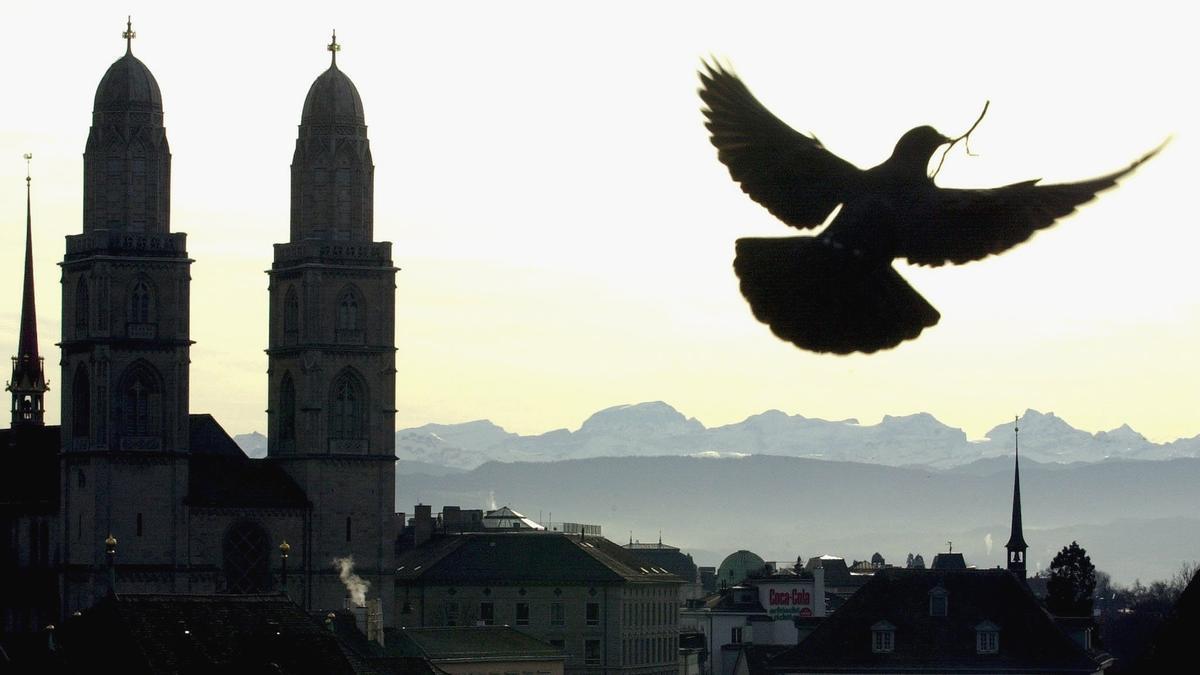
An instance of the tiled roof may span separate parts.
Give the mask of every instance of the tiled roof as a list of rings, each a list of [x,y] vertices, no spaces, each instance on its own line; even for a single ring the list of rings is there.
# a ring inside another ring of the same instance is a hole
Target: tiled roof
[[[423,656],[435,662],[447,660],[548,660],[561,659],[565,656],[561,650],[508,626],[460,626],[454,627],[408,628],[389,633],[389,649],[398,650],[406,655]]]
[[[68,621],[63,637],[70,660],[78,665],[104,663],[106,670],[128,673],[266,672],[303,674],[376,673],[342,647],[335,635],[282,595],[210,595],[200,596],[147,594],[109,597],[79,617]]]
[[[279,466],[269,459],[249,459],[211,415],[196,414],[190,416],[191,454],[187,503],[192,506],[306,508],[309,502],[304,492]]]
[[[675,575],[653,571],[620,546],[601,537],[583,537],[547,532],[488,532],[484,531],[438,537],[402,555],[397,561],[396,580],[401,581],[418,581],[430,584],[473,583],[521,583],[658,582],[679,583],[681,579]]]
[[[1099,667],[1075,642],[1060,629],[1023,584],[1005,570],[940,570],[884,569],[817,628],[801,645],[771,661],[771,670],[782,673],[825,672],[963,672],[981,667],[998,672],[1031,672],[1094,673]],[[999,627],[999,653],[981,655],[976,653],[976,627],[987,620]],[[872,627],[885,621],[895,626],[893,652],[873,653]],[[930,615],[930,591],[939,586],[947,591],[947,615],[937,617]]]

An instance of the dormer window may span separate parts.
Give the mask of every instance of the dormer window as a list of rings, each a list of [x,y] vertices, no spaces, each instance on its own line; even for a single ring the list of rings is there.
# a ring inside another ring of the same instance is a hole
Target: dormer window
[[[929,613],[931,617],[945,617],[948,613],[948,591],[940,585],[929,591]]]
[[[894,651],[895,641],[895,626],[888,621],[884,620],[876,623],[871,627],[872,635],[872,652],[877,653],[890,653]]]
[[[996,654],[999,650],[999,627],[995,624],[989,621],[984,621],[975,626],[976,636],[976,650],[978,654]]]

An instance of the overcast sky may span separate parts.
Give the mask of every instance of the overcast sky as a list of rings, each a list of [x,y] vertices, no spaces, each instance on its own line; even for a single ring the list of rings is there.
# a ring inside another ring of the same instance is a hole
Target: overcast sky
[[[139,3],[5,3],[0,10],[8,57],[0,119],[0,256],[0,352],[15,353],[23,243],[25,151],[34,153],[34,216],[41,346],[52,383],[49,420],[58,420],[59,268],[65,235],[81,231],[82,157],[96,84],[124,50],[125,15],[133,13],[134,51],[160,82],[173,158],[172,230],[186,232],[193,265],[191,410],[214,413],[231,433],[265,429],[267,277],[273,245],[289,236],[289,167],[303,100],[312,80],[327,67],[330,29],[344,46],[337,61],[362,94],[376,168],[375,239],[393,241],[397,275],[397,425],[488,419],[521,434],[578,426],[589,413],[611,405],[661,399],[712,427],[772,408],[814,417],[875,422],[883,415],[927,411],[974,436],[1028,408],[1055,412],[1076,426],[1097,432],[1126,422],[1156,441],[1200,434],[1200,298],[1197,294],[1195,198],[1197,103],[1195,26],[1182,5],[1128,4],[1119,12],[1090,3],[920,4],[624,2],[584,3]],[[1005,255],[953,269],[898,268],[943,315],[940,324],[890,352],[842,357],[806,354],[775,338],[742,301],[731,266],[735,238],[796,234],[739,192],[706,139],[696,93],[699,61],[710,53],[728,62],[778,116],[864,169],[884,160],[903,131],[927,123],[952,136],[964,132],[988,98],[992,107],[972,138],[973,158],[956,148],[937,177],[943,187],[991,186],[1027,179],[1078,180],[1119,169],[1174,134],[1163,153],[1082,211]]]

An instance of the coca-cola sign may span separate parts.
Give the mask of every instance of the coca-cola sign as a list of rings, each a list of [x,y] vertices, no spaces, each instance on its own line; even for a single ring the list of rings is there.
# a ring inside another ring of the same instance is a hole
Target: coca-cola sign
[[[813,600],[813,586],[811,582],[794,582],[783,584],[760,585],[760,601],[772,619],[784,620],[799,616],[806,617],[814,615]]]

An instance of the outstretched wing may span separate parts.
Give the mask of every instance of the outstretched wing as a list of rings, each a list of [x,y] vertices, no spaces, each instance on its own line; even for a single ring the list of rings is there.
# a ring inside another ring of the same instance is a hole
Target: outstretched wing
[[[853,188],[862,172],[856,167],[826,150],[819,140],[797,132],[778,119],[757,100],[738,77],[716,65],[705,64],[705,69],[699,73],[702,84],[699,94],[706,106],[703,110],[713,145],[718,149],[718,157],[728,168],[732,177],[750,197],[788,225],[802,229],[819,226]]]
[[[932,191],[932,203],[920,210],[924,218],[907,224],[897,243],[897,257],[905,257],[911,263],[930,266],[940,266],[946,263],[961,264],[1002,252],[1028,239],[1035,232],[1050,226],[1058,219],[1071,213],[1079,206],[1091,200],[1100,192],[1115,186],[1118,180],[1158,153],[1160,146],[1126,168],[1108,175],[1076,183],[1041,185],[1035,180],[989,189],[936,189]]]

